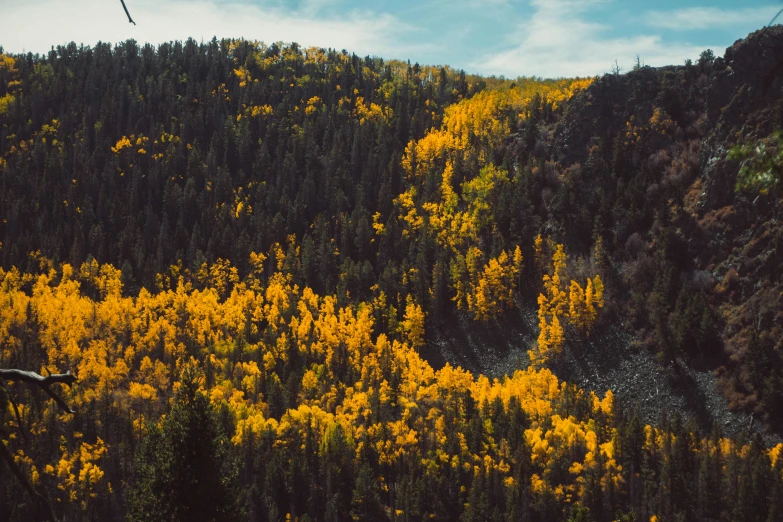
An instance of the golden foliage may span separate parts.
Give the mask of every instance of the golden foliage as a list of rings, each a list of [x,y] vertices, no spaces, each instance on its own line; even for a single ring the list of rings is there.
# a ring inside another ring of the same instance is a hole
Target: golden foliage
[[[422,139],[408,143],[403,160],[403,167],[410,177],[422,177],[433,169],[443,168],[447,161],[455,162],[458,158],[470,163],[468,156],[474,156],[473,161],[480,165],[487,163],[492,152],[510,134],[512,121],[518,118],[527,119],[527,108],[536,96],[554,109],[579,90],[586,88],[592,83],[592,79],[562,80],[547,82],[526,79],[516,83],[513,88],[507,85],[497,89],[486,89],[467,99],[446,108],[440,129],[432,129]]]
[[[420,305],[414,303],[412,297],[408,294],[406,302],[406,306],[404,319],[401,325],[405,334],[405,338],[412,347],[418,348],[424,344],[424,313]]]
[[[474,270],[471,274],[471,279],[468,284],[468,290],[465,296],[468,311],[472,313],[475,319],[486,321],[497,316],[503,309],[511,307],[513,303],[513,291],[518,273],[518,265],[511,260],[506,252],[502,251],[498,258],[491,258],[480,271]]]
[[[561,319],[566,319],[577,331],[588,335],[597,317],[597,309],[604,306],[603,294],[604,288],[599,275],[587,279],[586,290],[576,280],[571,280],[566,293],[566,258],[563,245],[558,244],[552,257],[551,274],[547,273],[543,276],[544,293],[539,295],[538,302],[539,335],[537,345],[528,351],[531,362],[534,366],[541,366],[551,358],[560,355],[565,341],[565,334]],[[543,255],[543,241],[540,235],[535,240],[534,248],[536,256]]]
[[[123,295],[119,272],[111,266],[85,262],[77,271],[65,263],[56,269],[44,258],[38,274],[23,274],[15,269],[0,272],[0,346],[4,355],[20,341],[14,334],[34,319],[43,357],[42,366],[52,372],[75,367],[81,385],[63,391],[66,400],[81,410],[111,408],[115,415],[133,420],[134,433],[141,433],[146,420],[158,420],[179,383],[170,381],[197,355],[212,377],[199,383],[209,398],[231,414],[236,427],[230,438],[237,445],[251,444],[262,437],[278,448],[299,447],[308,436],[320,453],[332,451],[341,437],[358,458],[371,446],[381,464],[392,465],[411,459],[421,462],[429,474],[457,468],[479,475],[493,469],[505,485],[513,484],[508,448],[490,438],[475,447],[451,423],[456,416],[464,416],[468,396],[473,405],[498,403],[509,412],[519,407],[530,423],[523,435],[530,448],[531,486],[535,494],[547,490],[565,499],[581,496],[590,476],[619,483],[621,467],[615,460],[614,396],[608,391],[603,399],[559,381],[549,370],[530,367],[497,380],[447,365],[436,373],[414,348],[422,341],[425,315],[421,306],[408,297],[399,339],[375,333],[375,310],[389,307],[380,293],[371,304],[340,307],[335,296],[322,296],[294,284],[290,275],[279,269],[266,279],[262,266],[271,255],[284,267],[279,244],[268,255],[252,254],[250,273],[242,280],[225,261],[203,267],[204,288],[193,288],[199,275],[179,270],[175,288],[166,287],[153,294],[143,288],[136,297]],[[37,469],[15,440],[6,441],[30,479],[56,483],[59,499],[87,510],[110,489],[101,463],[115,448],[107,443],[99,423],[91,441],[72,429],[72,417],[62,417],[51,403],[38,412],[22,400],[19,408],[32,434],[63,424],[59,457]],[[261,382],[282,384],[278,373],[294,352],[302,366],[296,403],[274,419],[261,391]],[[478,287],[509,289],[522,255],[505,254],[485,264],[477,247],[469,257],[469,273],[486,281]],[[542,344],[561,345],[563,334],[562,319],[542,293]],[[548,293],[565,272],[563,257],[556,252]],[[668,434],[647,426],[645,448],[656,446]],[[592,281],[594,307],[602,300],[602,284],[597,276]],[[725,439],[720,442],[722,455],[746,451]],[[587,413],[577,417],[569,406],[581,401]],[[769,452],[772,463],[780,457],[782,445]],[[485,419],[482,433],[492,433],[492,419]],[[702,442],[703,451],[717,451],[710,442]]]
[[[16,98],[10,93],[6,93],[4,96],[0,97],[0,116],[6,117],[10,111]]]
[[[589,85],[591,80],[568,80],[549,82],[523,79],[518,85],[502,84],[497,88],[486,89],[445,109],[441,127],[432,129],[422,138],[408,143],[401,163],[410,184],[395,200],[403,237],[413,239],[424,226],[435,235],[439,244],[450,252],[449,267],[453,300],[460,309],[467,309],[476,320],[487,320],[496,316],[513,302],[513,290],[522,283],[518,279],[522,266],[522,252],[502,253],[495,258],[487,258],[481,251],[482,235],[494,234],[493,210],[499,203],[502,194],[520,180],[510,178],[507,171],[496,166],[493,162],[495,151],[510,134],[512,123],[527,117],[525,110],[535,99],[556,109],[563,100]],[[557,313],[562,316],[567,299],[556,296],[553,304]],[[455,187],[455,173],[458,165],[465,180]],[[542,262],[541,244],[536,244],[536,263]],[[436,179],[440,180],[436,190],[431,189]],[[378,225],[375,230],[385,230]]]

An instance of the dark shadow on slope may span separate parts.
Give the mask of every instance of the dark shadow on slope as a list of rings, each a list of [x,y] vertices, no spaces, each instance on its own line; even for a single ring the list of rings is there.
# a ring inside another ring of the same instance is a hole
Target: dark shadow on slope
[[[724,434],[735,435],[749,428],[761,433],[769,445],[783,440],[779,435],[767,433],[759,423],[753,423],[750,414],[730,411],[726,400],[719,392],[713,371],[718,361],[701,360],[696,367],[689,367],[682,359],[662,363],[654,353],[634,343],[635,337],[615,321],[594,331],[589,340],[581,340],[567,343],[562,358],[549,368],[561,379],[602,396],[611,389],[622,406],[635,409],[643,422],[656,425],[664,411],[670,416],[678,412],[685,422],[692,420],[706,434],[716,424]],[[501,319],[487,323],[474,322],[465,312],[449,312],[440,328],[433,329],[421,354],[437,371],[447,363],[490,377],[502,377],[530,365],[526,350],[535,343],[538,332],[535,308],[517,309],[504,315]],[[571,339],[578,339],[578,335],[571,333]]]
[[[440,327],[433,329],[428,338],[427,345],[421,352],[422,357],[436,370],[442,368],[446,363],[464,368],[475,374],[484,374],[491,377],[498,377],[512,373],[517,369],[526,367],[529,363],[526,350],[534,341],[537,334],[534,312],[517,309],[504,314],[498,319],[484,323],[472,320],[467,313],[453,310],[446,313]]]
[[[674,394],[683,397],[686,409],[702,430],[709,430],[714,423],[720,420],[713,416],[707,407],[708,401],[706,393],[699,385],[694,376],[686,371],[681,365],[681,361],[675,361],[675,365],[668,376],[668,382]],[[712,368],[708,372],[712,375]]]

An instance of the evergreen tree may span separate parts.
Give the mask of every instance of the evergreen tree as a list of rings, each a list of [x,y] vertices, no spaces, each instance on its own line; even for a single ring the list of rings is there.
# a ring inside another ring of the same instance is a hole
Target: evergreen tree
[[[243,515],[240,502],[241,490],[237,481],[238,465],[231,453],[231,448],[208,398],[200,388],[203,383],[203,374],[196,364],[187,363],[183,370],[172,408],[165,417],[160,428],[150,423],[136,459],[136,472],[127,494],[129,508],[128,520],[134,522],[168,520],[175,522],[198,521],[210,522],[239,520]]]

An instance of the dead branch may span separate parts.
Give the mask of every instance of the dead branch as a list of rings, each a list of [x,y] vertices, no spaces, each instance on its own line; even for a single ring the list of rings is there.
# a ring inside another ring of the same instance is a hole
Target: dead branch
[[[134,25],[136,25],[135,21],[133,21],[124,1],[125,0],[121,0],[122,5],[130,23],[131,23]]]
[[[53,374],[45,377],[39,374],[34,372],[15,369],[0,369],[0,380],[9,381],[21,381],[36,384],[54,400],[63,411],[72,414],[76,413],[61,398],[50,389],[50,385],[56,383],[66,384],[70,387],[76,381],[76,377],[68,371],[64,374]]]

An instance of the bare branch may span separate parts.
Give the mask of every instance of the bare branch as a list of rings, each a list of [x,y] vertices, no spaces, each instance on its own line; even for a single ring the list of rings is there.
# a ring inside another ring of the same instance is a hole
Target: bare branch
[[[70,386],[77,380],[75,376],[68,371],[63,374],[51,374],[45,377],[35,372],[16,369],[0,369],[0,379],[5,380],[11,380],[29,382],[35,383],[41,385],[47,386],[53,383],[62,383]]]
[[[136,24],[131,17],[124,1],[125,0],[121,0],[122,5],[128,18],[130,24],[131,22],[133,25],[137,25]]]
[[[64,374],[52,374],[45,377],[39,374],[34,372],[15,369],[0,369],[0,380],[29,382],[37,385],[53,399],[63,411],[71,414],[75,413],[62,399],[48,387],[54,383],[61,383],[70,386],[76,381],[76,377],[68,371]]]
[[[783,13],[783,9],[777,12],[777,13],[770,22],[767,26],[768,27],[772,26],[772,25],[781,13]]]

